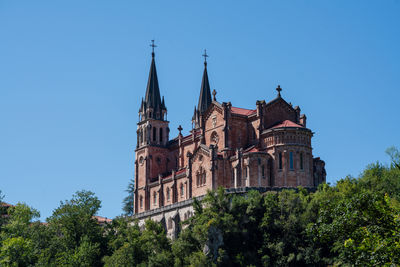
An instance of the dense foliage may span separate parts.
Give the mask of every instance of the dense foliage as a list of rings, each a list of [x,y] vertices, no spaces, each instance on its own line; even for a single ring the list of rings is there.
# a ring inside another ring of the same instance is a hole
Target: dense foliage
[[[122,209],[124,213],[125,216],[129,216],[133,215],[134,211],[134,189],[135,191],[134,185],[134,181],[132,178],[129,182],[129,183],[126,190],[124,191],[128,194],[123,200],[123,205]]]
[[[24,204],[19,204],[7,210],[7,216],[3,207],[0,211],[0,266],[325,266],[329,265],[382,266],[400,266],[400,152],[392,147],[388,151],[392,161],[389,167],[378,163],[369,165],[358,178],[346,177],[333,185],[323,184],[313,193],[302,188],[264,193],[253,191],[245,195],[226,194],[222,188],[214,192],[209,192],[203,201],[194,203],[195,215],[182,223],[183,229],[176,241],[168,239],[161,224],[149,220],[141,227],[124,217],[117,218],[105,226],[100,226],[93,216],[98,212],[101,203],[93,193],[85,191],[78,192],[69,200],[62,202],[45,224],[34,220],[39,217],[38,211]],[[0,191],[0,203],[3,198]]]

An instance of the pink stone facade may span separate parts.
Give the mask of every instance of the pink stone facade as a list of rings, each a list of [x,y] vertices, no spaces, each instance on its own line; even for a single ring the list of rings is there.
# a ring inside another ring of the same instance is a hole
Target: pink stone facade
[[[164,101],[160,104],[145,104],[152,101],[151,97],[143,101],[139,114],[137,147],[135,151],[135,213],[156,209],[206,194],[207,190],[213,190],[220,186],[227,188],[252,187],[315,187],[326,180],[325,163],[319,158],[313,158],[311,139],[314,133],[306,127],[306,116],[300,112],[300,107],[294,107],[282,98],[278,87],[278,96],[270,101],[256,101],[255,109],[234,108],[230,102],[218,102],[214,96],[202,112],[196,111],[193,120],[193,128],[188,136],[183,136],[180,129],[178,136],[172,139],[169,138],[168,122],[165,118],[166,110]],[[205,91],[209,95],[208,77],[206,77],[208,88],[202,85],[200,98]],[[157,84],[154,88],[148,87],[147,91],[156,95],[151,89],[159,90]],[[199,107],[204,104],[199,100]],[[160,116],[154,116],[156,111]]]

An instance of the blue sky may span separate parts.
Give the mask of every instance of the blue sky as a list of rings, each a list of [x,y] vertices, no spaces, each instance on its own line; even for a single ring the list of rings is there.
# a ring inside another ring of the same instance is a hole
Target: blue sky
[[[172,137],[176,135],[179,123],[188,132],[194,106],[197,102],[203,66],[202,52],[205,47],[210,55],[208,69],[211,88],[218,90],[217,101],[232,101],[233,106],[255,109],[255,101],[263,99],[269,101],[275,97],[278,83],[283,89],[282,96],[294,105],[299,105],[308,118],[307,124],[315,133],[313,140],[314,156],[320,156],[326,163],[328,182],[334,183],[338,179],[349,175],[358,176],[368,163],[379,161],[387,163],[386,148],[393,145],[400,147],[399,91],[400,77],[400,0],[374,1],[120,1],[0,1],[0,187],[8,203],[25,202],[39,210],[43,220],[51,214],[61,200],[70,199],[75,191],[84,189],[93,191],[103,201],[100,215],[110,217],[121,214],[121,200],[127,195],[124,191],[133,174],[137,113],[146,86],[151,57],[150,40],[156,39],[156,61],[161,93],[165,96]]]

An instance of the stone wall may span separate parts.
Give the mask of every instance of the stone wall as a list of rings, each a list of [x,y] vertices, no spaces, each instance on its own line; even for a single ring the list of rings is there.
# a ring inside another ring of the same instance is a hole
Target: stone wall
[[[135,214],[132,217],[139,225],[142,230],[144,227],[145,221],[149,219],[153,220],[157,222],[161,222],[163,226],[166,231],[167,236],[172,239],[176,239],[182,229],[182,222],[186,220],[194,215],[194,211],[193,206],[194,198],[164,206],[160,208],[155,208],[155,209]],[[243,195],[247,193],[252,190],[258,191],[262,193],[269,191],[281,191],[285,189],[292,189],[297,190],[297,188],[289,187],[239,187],[237,188],[229,188],[225,190],[227,194],[236,194]],[[305,188],[311,192],[315,191],[315,187]],[[200,201],[204,199],[204,195],[199,197],[195,198]]]

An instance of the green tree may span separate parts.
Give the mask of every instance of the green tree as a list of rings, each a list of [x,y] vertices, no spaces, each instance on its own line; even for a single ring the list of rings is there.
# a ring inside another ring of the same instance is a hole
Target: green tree
[[[34,264],[36,260],[36,250],[39,245],[34,242],[32,233],[35,225],[38,225],[38,222],[34,223],[32,219],[38,218],[40,215],[38,211],[22,203],[18,203],[17,205],[8,209],[8,221],[3,227],[0,236],[1,245],[0,252],[0,266],[30,266]]]
[[[23,203],[18,203],[17,205],[8,209],[8,214],[9,218],[7,224],[3,227],[2,236],[5,237],[23,237],[25,238],[30,236],[31,230],[31,225],[34,219],[40,217],[40,213],[36,210]]]
[[[131,225],[121,217],[114,226],[116,226],[115,231],[110,234],[114,236],[108,240],[110,240],[110,246],[113,250],[112,256],[105,256],[103,260],[106,266],[169,266],[173,264],[170,239],[169,241],[161,224],[150,220],[146,220],[144,229],[141,231],[137,223]]]
[[[3,200],[4,198],[4,194],[3,196],[1,189],[0,192],[0,232],[1,234],[2,226],[5,223],[6,219],[5,214],[6,216],[7,212],[6,207],[2,204],[4,204]]]
[[[73,195],[72,199],[61,203],[59,207],[53,212],[52,216],[47,219],[48,225],[47,229],[51,238],[47,247],[40,255],[39,264],[43,266],[49,265],[76,266],[101,266],[101,257],[107,252],[106,241],[103,229],[97,222],[94,217],[101,206],[100,200],[90,191],[79,191]]]
[[[135,188],[134,185],[134,181],[135,180],[131,179],[126,190],[124,191],[128,194],[123,200],[123,211],[126,216],[130,216],[133,215],[134,211],[134,192]]]
[[[392,161],[392,164],[398,169],[400,169],[400,152],[397,147],[392,146],[387,149],[386,152],[390,157]]]
[[[31,240],[21,237],[12,237],[4,240],[0,249],[0,266],[9,267],[17,267],[34,266],[35,259],[34,252],[34,247]]]

